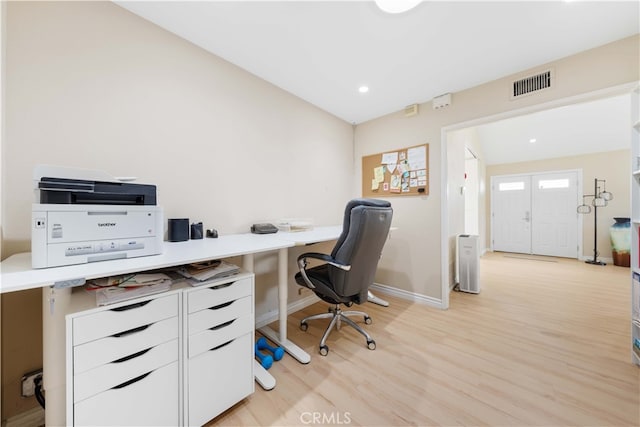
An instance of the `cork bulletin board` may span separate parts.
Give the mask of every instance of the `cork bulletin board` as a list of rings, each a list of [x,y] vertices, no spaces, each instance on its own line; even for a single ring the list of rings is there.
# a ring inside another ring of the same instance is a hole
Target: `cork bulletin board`
[[[363,197],[424,196],[429,194],[429,156],[428,143],[416,146],[366,156],[362,157],[362,193]]]

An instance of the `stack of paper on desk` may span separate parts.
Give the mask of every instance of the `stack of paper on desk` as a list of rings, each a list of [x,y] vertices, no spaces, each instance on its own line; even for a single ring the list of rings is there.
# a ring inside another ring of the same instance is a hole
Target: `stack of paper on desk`
[[[284,219],[277,222],[276,225],[280,231],[289,232],[293,232],[308,231],[313,229],[313,220],[300,220],[288,219]]]
[[[171,278],[163,273],[142,273],[90,280],[86,285],[86,289],[95,293],[97,306],[102,306],[156,293],[164,292],[170,289],[172,282]]]
[[[239,273],[240,269],[238,266],[221,260],[219,263],[212,264],[211,266],[193,265],[186,265],[177,270],[177,272],[184,276],[192,286],[196,286],[200,285],[204,282],[225,277]]]
[[[116,286],[125,288],[132,287],[138,287],[154,285],[163,282],[167,280],[171,281],[170,277],[163,273],[140,273],[136,274],[124,275],[105,278],[95,279],[90,281],[91,286],[97,287],[107,287]]]

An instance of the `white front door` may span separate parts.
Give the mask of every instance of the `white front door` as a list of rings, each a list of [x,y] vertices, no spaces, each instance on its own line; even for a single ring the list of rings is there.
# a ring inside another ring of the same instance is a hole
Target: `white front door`
[[[578,171],[544,173],[521,175],[500,176],[492,177],[492,249],[498,251],[577,258],[578,254],[578,215],[575,209],[579,203],[578,196]]]
[[[531,179],[529,175],[511,176],[494,177],[492,187],[492,218],[493,250],[500,251],[522,253],[531,253]]]
[[[538,174],[532,176],[532,253],[542,255],[577,258],[577,239],[578,217],[576,207],[578,203],[577,172],[559,172],[561,173]]]

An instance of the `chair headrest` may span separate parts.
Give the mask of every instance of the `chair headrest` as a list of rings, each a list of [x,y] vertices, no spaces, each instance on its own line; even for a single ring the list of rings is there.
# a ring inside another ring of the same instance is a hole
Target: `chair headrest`
[[[349,201],[346,206],[343,219],[343,229],[336,243],[332,252],[332,256],[334,256],[337,250],[344,242],[347,236],[350,226],[351,210],[356,207],[361,206],[367,206],[379,208],[386,208],[391,207],[391,203],[384,200],[368,198],[357,198]]]
[[[385,200],[364,198],[360,198],[356,199],[353,199],[347,203],[345,210],[345,219],[349,213],[354,207],[359,206],[369,206],[383,208],[391,206],[391,203]]]

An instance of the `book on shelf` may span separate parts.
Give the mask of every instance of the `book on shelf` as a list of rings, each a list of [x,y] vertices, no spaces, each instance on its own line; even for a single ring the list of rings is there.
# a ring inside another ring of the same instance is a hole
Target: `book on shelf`
[[[632,318],[636,319],[640,319],[640,276],[637,272],[633,272],[632,279],[632,290],[631,294],[632,300]]]
[[[192,286],[198,286],[212,280],[226,277],[240,273],[240,268],[233,264],[223,261],[211,261],[204,263],[199,263],[186,265],[178,269],[177,272],[186,278],[188,283]]]

